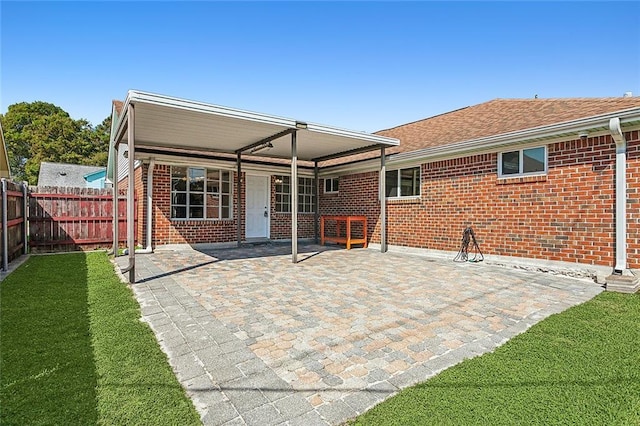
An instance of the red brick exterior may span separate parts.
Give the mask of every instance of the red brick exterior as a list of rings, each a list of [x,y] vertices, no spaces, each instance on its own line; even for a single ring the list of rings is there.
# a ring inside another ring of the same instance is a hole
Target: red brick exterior
[[[421,164],[421,198],[387,201],[387,240],[389,244],[452,251],[458,250],[464,227],[473,226],[483,253],[611,266],[615,263],[615,146],[609,135],[548,145],[548,172],[546,176],[500,179],[497,175],[497,153],[487,153]],[[156,165],[154,171],[154,245],[181,243],[215,243],[236,241],[236,220],[170,220],[170,165]],[[324,185],[320,185],[320,213],[326,215],[366,215],[368,220],[368,235],[371,242],[380,242],[379,231],[378,171],[341,176],[338,194],[324,194]],[[640,268],[640,131],[626,132],[628,144],[627,179],[628,262],[630,268]],[[136,170],[136,191],[139,196],[138,219],[138,239],[144,246],[146,227],[146,188],[147,164]],[[271,239],[290,239],[291,215],[275,212],[275,183],[271,177]],[[298,231],[300,239],[314,237],[314,214],[298,213]],[[237,217],[237,202],[233,195],[233,218]]]
[[[172,220],[170,216],[170,209],[171,173],[169,165],[155,165],[153,176],[153,246],[171,244],[221,243],[237,241],[237,200],[235,192],[235,173],[232,173],[233,185],[233,219],[211,220]],[[139,224],[137,230],[137,237],[141,244],[146,244],[146,208],[148,164],[137,169],[135,177],[137,194],[142,194],[139,201],[138,210]],[[291,234],[291,215],[287,213],[275,213],[275,177],[271,177],[271,239],[289,239]],[[298,238],[312,238],[314,234],[314,214],[299,213],[298,230]],[[241,234],[244,239],[245,231],[244,225],[245,219],[243,211]],[[241,186],[243,200],[245,196],[244,173]],[[126,179],[120,184],[120,188],[126,188]]]
[[[379,172],[376,171],[343,176],[339,178],[339,189],[338,193],[324,194],[324,182],[321,182],[320,215],[363,215],[367,217],[367,234],[370,240],[379,242],[379,225],[380,207],[378,193]],[[327,235],[335,235],[335,229],[331,229],[331,223],[327,231]],[[362,230],[356,228],[352,231],[354,236],[359,236]]]
[[[612,266],[615,261],[615,146],[610,136],[603,136],[548,145],[548,174],[544,176],[497,179],[497,153],[482,154],[421,164],[421,195],[419,199],[387,200],[387,240],[389,244],[452,251],[458,250],[464,227],[473,226],[483,253]],[[339,193],[322,196],[321,214],[367,214],[371,241],[379,243],[378,205],[377,201],[378,173],[363,173],[340,177]],[[628,143],[628,166],[627,173],[628,263],[631,268],[640,268],[640,144],[639,131],[625,133]]]

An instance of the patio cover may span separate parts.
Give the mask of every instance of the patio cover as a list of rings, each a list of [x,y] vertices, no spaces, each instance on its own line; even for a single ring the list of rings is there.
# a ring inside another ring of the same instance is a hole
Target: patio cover
[[[237,155],[237,188],[240,189],[241,157],[243,153],[256,156],[291,159],[291,182],[297,182],[297,160],[315,162],[317,186],[318,162],[371,150],[381,150],[380,196],[384,200],[385,148],[399,145],[399,140],[392,138],[357,131],[353,131],[286,118],[138,91],[129,91],[117,124],[111,150],[123,143],[128,145],[128,188],[134,188],[134,171],[135,149],[142,147],[165,147],[233,154]],[[135,266],[133,191],[128,191],[128,231],[129,263],[129,280],[133,283]],[[292,261],[297,263],[297,220],[292,220]],[[381,203],[381,246],[386,249],[385,236],[386,220],[385,203]],[[297,202],[292,202],[292,218],[297,218]],[[292,185],[292,200],[297,200],[297,185]],[[240,242],[241,218],[238,214],[238,242]],[[239,212],[241,208],[240,190],[236,190]],[[113,155],[115,169],[117,172],[117,155]],[[117,194],[117,177],[114,181],[114,194]],[[116,246],[114,252],[117,248],[117,235],[113,235]]]

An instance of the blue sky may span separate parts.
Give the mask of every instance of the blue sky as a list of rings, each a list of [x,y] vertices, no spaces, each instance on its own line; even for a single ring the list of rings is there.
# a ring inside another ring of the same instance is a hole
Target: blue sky
[[[221,2],[1,2],[0,6],[1,42],[0,113],[16,102],[41,100],[57,104],[76,118],[85,118],[97,125],[111,112],[111,99],[123,99],[131,88],[357,130],[375,131],[497,98],[621,96],[626,90],[640,96],[640,3],[582,2],[446,2],[294,2],[225,3]]]

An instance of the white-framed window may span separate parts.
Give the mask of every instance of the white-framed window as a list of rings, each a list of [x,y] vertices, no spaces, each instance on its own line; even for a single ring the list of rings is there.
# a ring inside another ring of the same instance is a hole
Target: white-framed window
[[[232,195],[231,172],[222,170],[179,166],[171,166],[171,219],[232,219]]]
[[[499,153],[498,158],[498,173],[499,177],[514,177],[528,175],[535,175],[546,174],[547,170],[547,149],[545,145],[540,147],[527,148],[503,152]]]
[[[275,177],[275,191],[276,201],[275,205],[277,213],[291,213],[291,180],[290,176],[284,175],[279,175]],[[298,212],[303,213],[313,213],[315,205],[314,201],[315,197],[315,183],[313,178],[306,178],[302,177],[298,179]]]
[[[335,177],[337,178],[325,178],[324,181],[324,193],[330,194],[331,193],[338,193],[339,191],[339,178]]]
[[[385,193],[387,198],[412,197],[420,196],[420,167],[409,168],[386,171],[385,182]]]

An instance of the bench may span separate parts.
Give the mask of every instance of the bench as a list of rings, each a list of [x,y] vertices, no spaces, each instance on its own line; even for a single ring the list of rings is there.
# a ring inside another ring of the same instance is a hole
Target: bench
[[[339,244],[345,244],[347,249],[349,250],[353,244],[362,244],[365,249],[367,246],[367,218],[364,216],[333,216],[323,215],[320,219],[320,227],[321,245],[323,245],[327,242],[333,242]],[[352,223],[362,222],[363,235],[362,238],[354,238],[351,233]],[[332,221],[336,223],[336,236],[325,236],[325,222],[330,222]],[[343,236],[341,231],[343,223],[346,231]]]

